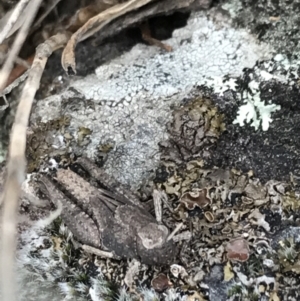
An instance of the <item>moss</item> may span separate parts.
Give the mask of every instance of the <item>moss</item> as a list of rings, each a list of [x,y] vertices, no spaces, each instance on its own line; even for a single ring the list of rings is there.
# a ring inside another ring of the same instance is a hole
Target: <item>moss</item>
[[[280,266],[281,265],[283,272],[293,272],[297,274],[300,274],[300,244],[295,242],[295,241],[294,237],[290,237],[286,239],[279,242],[279,248],[276,255],[277,255]]]
[[[89,128],[83,127],[79,127],[76,134],[70,128],[70,124],[71,120],[69,116],[63,114],[60,118],[52,120],[45,123],[39,121],[35,124],[31,126],[31,130],[27,138],[27,150],[26,155],[28,163],[27,168],[28,174],[39,170],[40,166],[51,158],[54,158],[61,163],[62,166],[68,165],[73,162],[74,154],[69,152],[69,149],[74,149],[74,146],[82,148],[90,143],[90,136],[92,132]]]

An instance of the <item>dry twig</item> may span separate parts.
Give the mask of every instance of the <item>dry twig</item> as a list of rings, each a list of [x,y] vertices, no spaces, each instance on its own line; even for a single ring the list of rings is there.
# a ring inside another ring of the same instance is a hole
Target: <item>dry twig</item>
[[[41,24],[43,21],[49,14],[57,5],[61,0],[52,0],[52,1],[49,5],[46,10],[35,22],[31,30],[30,29],[30,33],[34,32]]]
[[[3,195],[3,205],[1,253],[1,283],[2,301],[15,301],[14,286],[15,281],[14,272],[15,240],[17,220],[18,205],[21,189],[21,185],[25,177],[25,172],[26,162],[25,158],[26,136],[26,132],[32,105],[36,91],[39,87],[40,80],[48,58],[55,50],[64,46],[69,38],[70,34],[59,34],[49,39],[37,47],[36,54],[21,96],[20,102],[18,106],[14,123],[12,129],[8,155],[7,172]]]
[[[17,35],[17,36],[9,53],[9,55],[5,63],[0,72],[0,92],[3,90],[6,84],[8,78],[13,66],[14,61],[18,54],[27,36],[27,34],[33,21],[39,7],[42,1],[43,0],[32,0],[29,5],[27,9],[28,13],[24,22]]]
[[[24,10],[30,0],[21,0],[16,6],[14,10],[9,12],[1,21],[5,24],[3,28],[0,33],[0,44],[8,37],[13,34],[16,30],[18,30],[25,18],[20,18],[21,13],[25,11]]]
[[[74,54],[75,48],[77,43],[86,38],[92,35],[101,29],[110,22],[115,19],[131,11],[139,8],[149,3],[154,0],[131,0],[124,3],[118,4],[100,13],[91,19],[83,26],[73,34],[63,52],[62,57],[62,66],[66,72],[70,68],[76,74],[75,52]]]

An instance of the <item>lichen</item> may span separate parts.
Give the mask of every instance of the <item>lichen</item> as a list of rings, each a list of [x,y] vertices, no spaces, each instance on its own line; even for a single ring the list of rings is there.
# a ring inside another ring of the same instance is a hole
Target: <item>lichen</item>
[[[68,114],[72,117],[70,127],[75,132],[81,125],[91,130],[90,145],[72,149],[77,153],[82,153],[93,159],[97,159],[97,147],[109,140],[113,141],[114,147],[107,159],[104,166],[107,172],[118,177],[121,182],[136,187],[149,176],[149,171],[154,169],[159,162],[159,150],[158,143],[164,139],[166,134],[166,125],[171,118],[172,107],[181,105],[183,99],[193,99],[197,93],[201,97],[201,91],[198,87],[206,87],[217,93],[236,88],[235,78],[243,75],[243,67],[251,68],[257,60],[272,58],[272,49],[265,43],[257,44],[256,38],[248,34],[246,30],[230,27],[229,22],[224,16],[224,27],[205,12],[195,12],[190,17],[186,26],[175,30],[172,37],[166,41],[173,49],[172,53],[167,53],[155,47],[140,44],[136,45],[129,51],[115,59],[99,66],[94,73],[81,79],[75,77],[62,93],[47,98],[38,102],[32,117],[33,122],[39,115],[44,123],[51,119],[55,119],[63,112]],[[231,74],[228,80],[223,78]]]
[[[234,124],[239,124],[239,126],[244,126],[245,122],[250,124],[257,131],[261,126],[263,131],[267,131],[272,121],[271,117],[271,113],[280,110],[280,106],[274,104],[266,105],[260,100],[259,95],[255,94],[252,98],[252,100],[248,100],[244,105],[240,106],[238,111],[237,116],[233,123]]]

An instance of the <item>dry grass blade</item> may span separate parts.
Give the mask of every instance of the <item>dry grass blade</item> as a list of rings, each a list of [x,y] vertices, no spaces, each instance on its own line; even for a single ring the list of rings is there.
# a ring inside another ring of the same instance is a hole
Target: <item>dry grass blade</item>
[[[64,46],[68,40],[70,34],[59,34],[49,39],[37,47],[36,54],[34,60],[21,96],[12,130],[9,148],[7,168],[7,174],[3,194],[3,207],[1,245],[1,283],[2,301],[15,301],[14,286],[15,281],[14,272],[15,252],[17,216],[18,208],[18,201],[20,196],[21,186],[25,176],[25,172],[26,162],[25,158],[26,138],[26,133],[31,109],[35,94],[39,86],[41,77],[48,58],[55,50]]]
[[[52,3],[48,3],[48,6],[46,10],[35,22],[30,32],[32,33],[33,32],[40,26],[43,21],[49,14],[57,5],[61,0],[54,0],[50,2]]]
[[[21,0],[16,6],[14,10],[9,12],[8,13],[1,21],[2,24],[0,26],[3,25],[3,28],[0,33],[0,44],[8,37],[12,35],[22,24],[22,21],[24,21],[24,18],[20,18],[21,13],[25,11],[24,10],[26,6],[30,0]]]
[[[38,9],[42,1],[43,0],[32,0],[28,5],[26,18],[22,26],[19,31],[15,40],[9,53],[9,55],[5,63],[0,72],[0,92],[3,90],[6,84],[8,78],[13,66],[14,61],[18,54],[26,38],[31,25],[34,19]]]
[[[139,8],[149,3],[154,0],[131,0],[124,3],[118,4],[100,13],[91,19],[83,26],[73,34],[67,45],[64,50],[62,56],[62,66],[66,72],[70,69],[76,74],[75,52],[74,54],[76,44],[82,40],[82,38],[86,38],[97,31],[98,31],[111,21],[131,11]],[[97,26],[97,30],[93,29]],[[91,33],[88,32],[91,31]]]

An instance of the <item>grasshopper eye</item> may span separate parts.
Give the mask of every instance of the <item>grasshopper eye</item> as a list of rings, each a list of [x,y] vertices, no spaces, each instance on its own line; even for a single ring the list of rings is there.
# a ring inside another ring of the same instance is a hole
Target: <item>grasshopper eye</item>
[[[160,247],[164,244],[169,233],[168,229],[165,226],[156,224],[154,223],[150,223],[150,224],[142,228],[138,233],[138,235],[142,241],[143,246],[147,249],[159,248]]]

